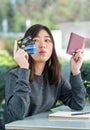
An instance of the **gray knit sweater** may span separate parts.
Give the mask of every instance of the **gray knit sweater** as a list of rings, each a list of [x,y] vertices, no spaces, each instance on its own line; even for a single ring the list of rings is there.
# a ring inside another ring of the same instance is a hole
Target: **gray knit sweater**
[[[61,100],[63,103],[64,104],[69,106],[70,108],[78,110],[83,109],[83,108],[85,105],[85,98],[86,90],[83,84],[83,82],[80,74],[73,76],[72,74],[70,78],[70,83],[62,77],[60,79],[58,83],[59,84],[50,85],[47,78],[47,82],[45,82],[42,74],[41,76],[35,75],[34,80],[31,82],[29,82],[29,80],[30,70],[28,69],[18,68],[10,71],[7,76],[5,90],[5,98],[6,102],[5,113],[6,111],[5,116],[6,123],[17,120],[22,119],[28,116],[30,116],[34,114],[47,111],[54,107],[57,101],[57,100]]]

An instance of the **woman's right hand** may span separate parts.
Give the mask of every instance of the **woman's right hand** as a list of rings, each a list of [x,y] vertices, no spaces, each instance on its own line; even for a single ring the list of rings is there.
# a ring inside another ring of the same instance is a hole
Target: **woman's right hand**
[[[29,68],[29,64],[28,60],[29,56],[27,52],[26,52],[22,49],[19,48],[18,50],[17,47],[18,49],[17,40],[15,40],[14,47],[14,58],[15,62],[19,65],[20,68],[24,68],[28,69]]]

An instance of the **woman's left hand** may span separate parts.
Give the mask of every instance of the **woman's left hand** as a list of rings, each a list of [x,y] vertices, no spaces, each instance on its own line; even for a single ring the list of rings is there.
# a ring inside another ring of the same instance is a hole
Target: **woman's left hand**
[[[79,74],[80,73],[80,69],[82,65],[84,54],[84,50],[82,49],[78,49],[80,50],[76,50],[76,51],[71,58],[70,64],[71,66],[72,74],[75,75]]]

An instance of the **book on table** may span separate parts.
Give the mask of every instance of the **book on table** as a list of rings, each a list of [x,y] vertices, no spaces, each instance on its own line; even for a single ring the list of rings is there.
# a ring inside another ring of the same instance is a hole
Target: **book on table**
[[[84,110],[74,110],[69,107],[64,105],[58,106],[55,107],[51,109],[52,114],[51,112],[48,116],[50,118],[66,118],[79,119],[90,119],[90,104],[86,104],[84,108],[82,109]]]
[[[69,118],[76,119],[74,118],[81,119],[90,119],[90,111],[85,112],[79,111],[80,112],[76,111],[59,111],[49,114],[49,116],[47,117],[52,118]]]

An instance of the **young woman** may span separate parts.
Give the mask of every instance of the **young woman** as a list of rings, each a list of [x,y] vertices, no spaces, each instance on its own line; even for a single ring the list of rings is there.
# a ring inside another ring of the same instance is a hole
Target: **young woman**
[[[56,54],[54,42],[53,37],[49,29],[45,26],[38,24],[31,26],[26,32],[24,37],[27,38],[25,37],[31,36],[35,42],[37,47],[37,53],[33,55],[28,54],[27,52],[22,49],[17,49],[17,43],[15,40],[14,51],[14,59],[16,62],[18,66],[10,71],[7,76],[6,84],[5,89],[6,109],[6,123],[17,120],[22,119],[23,119],[28,116],[30,116],[34,114],[47,111],[54,107],[56,104],[57,100],[62,100],[63,104],[67,105],[72,109],[79,110],[83,109],[83,108],[85,104],[85,93],[86,93],[81,76],[80,71],[83,59],[83,50],[77,50],[75,54],[72,56],[70,61],[71,71],[70,82],[67,81],[62,77],[60,65],[58,61],[58,58]]]

